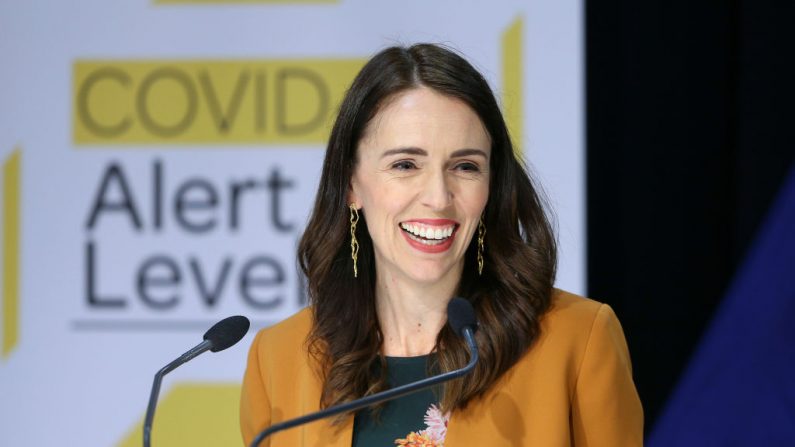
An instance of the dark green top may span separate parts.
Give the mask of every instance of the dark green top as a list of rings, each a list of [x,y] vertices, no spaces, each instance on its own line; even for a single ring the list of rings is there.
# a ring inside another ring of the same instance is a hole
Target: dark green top
[[[372,416],[369,410],[362,410],[355,415],[352,447],[394,447],[397,439],[405,439],[413,432],[419,436],[423,435],[427,438],[436,441],[435,445],[441,446],[446,429],[446,421],[436,407],[439,400],[438,389],[427,389],[387,402],[383,408],[377,421]],[[389,388],[427,378],[427,364],[432,355],[415,357],[386,357]]]

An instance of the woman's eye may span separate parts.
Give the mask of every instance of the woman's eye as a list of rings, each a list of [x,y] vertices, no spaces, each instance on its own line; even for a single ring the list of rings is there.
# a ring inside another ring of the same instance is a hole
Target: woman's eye
[[[392,164],[392,168],[395,169],[403,171],[407,170],[411,170],[415,168],[416,167],[414,163],[410,161],[406,160],[401,160],[403,161],[399,161]]]
[[[480,171],[479,166],[473,163],[469,162],[466,162],[456,165],[456,169],[459,170],[467,172],[478,172]]]

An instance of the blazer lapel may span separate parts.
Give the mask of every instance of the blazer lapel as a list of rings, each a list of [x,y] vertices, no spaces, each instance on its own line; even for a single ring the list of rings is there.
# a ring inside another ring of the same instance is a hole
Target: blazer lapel
[[[319,427],[314,437],[308,445],[315,447],[351,447],[352,443],[353,417],[349,417],[343,425],[339,426],[333,426],[329,420],[319,421]]]
[[[481,444],[484,439],[481,439],[482,434],[478,431],[478,424],[470,420],[472,416],[470,411],[460,411],[454,413],[451,417],[448,423],[448,428],[445,439],[444,447],[458,447],[476,445],[489,445],[487,444]]]

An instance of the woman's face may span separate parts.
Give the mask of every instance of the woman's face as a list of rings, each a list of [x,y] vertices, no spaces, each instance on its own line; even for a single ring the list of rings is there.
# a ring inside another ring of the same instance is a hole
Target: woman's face
[[[446,280],[457,282],[463,269],[464,255],[487,202],[489,191],[489,160],[491,153],[490,139],[479,117],[465,103],[427,88],[416,88],[400,94],[388,101],[370,122],[357,148],[358,157],[351,184],[350,201],[363,210],[374,246],[376,265],[379,277],[428,283]]]

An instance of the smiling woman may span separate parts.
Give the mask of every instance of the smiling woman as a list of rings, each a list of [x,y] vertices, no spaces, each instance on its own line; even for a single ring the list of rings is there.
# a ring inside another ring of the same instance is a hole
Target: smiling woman
[[[415,88],[400,94],[386,104],[366,128],[358,146],[356,165],[351,181],[350,204],[362,209],[373,244],[378,280],[375,286],[390,284],[390,289],[376,290],[376,296],[382,296],[379,315],[382,331],[393,328],[395,333],[385,335],[385,355],[407,356],[427,353],[433,347],[439,327],[427,326],[420,333],[402,334],[405,312],[418,313],[412,320],[432,318],[428,311],[444,315],[447,299],[429,300],[429,296],[445,296],[455,292],[463,269],[464,256],[482,215],[488,198],[490,138],[474,111],[462,101],[441,94],[429,88]],[[399,299],[390,296],[401,295]]]
[[[307,279],[311,306],[290,319],[258,334],[251,349],[241,399],[241,426],[246,444],[264,427],[314,410],[340,404],[436,373],[458,369],[469,361],[466,346],[446,324],[446,304],[456,295],[471,301],[481,325],[476,337],[481,359],[467,378],[449,382],[442,388],[397,399],[379,407],[275,435],[271,445],[381,446],[544,445],[633,446],[642,444],[642,411],[633,383],[627,349],[621,328],[610,307],[554,289],[556,242],[541,201],[527,173],[515,157],[502,115],[486,80],[467,62],[449,49],[425,44],[384,50],[369,61],[355,79],[342,104],[330,138],[314,209],[299,247],[299,260]]]

